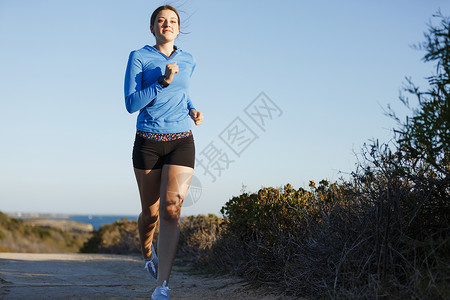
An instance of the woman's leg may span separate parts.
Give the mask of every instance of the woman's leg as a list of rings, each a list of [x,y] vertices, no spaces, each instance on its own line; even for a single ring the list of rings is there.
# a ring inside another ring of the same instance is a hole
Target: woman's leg
[[[159,261],[158,268],[158,278],[156,284],[158,286],[162,285],[164,281],[169,282],[169,278],[174,260],[177,248],[179,236],[179,223],[182,204],[185,196],[189,188],[193,173],[193,168],[182,166],[165,164],[162,169],[161,180],[160,223],[158,242],[158,257]]]
[[[159,215],[159,204],[161,180],[161,169],[147,170],[142,170],[134,168],[135,174],[138,185],[140,195],[142,211],[138,219],[138,227],[142,252],[144,258],[151,258],[151,247],[155,230]]]

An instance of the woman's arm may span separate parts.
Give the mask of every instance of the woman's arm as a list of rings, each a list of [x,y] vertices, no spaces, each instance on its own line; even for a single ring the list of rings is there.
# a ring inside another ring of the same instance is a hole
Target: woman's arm
[[[187,105],[188,111],[191,111],[192,109],[196,109],[195,108],[191,100],[189,95],[188,94],[187,101]]]
[[[193,104],[189,95],[188,94],[187,101],[187,106],[189,113],[189,114],[194,121],[195,121],[194,116],[196,113],[197,112]],[[191,78],[195,69],[196,65],[195,59],[192,56],[192,69],[190,75]]]
[[[156,81],[148,87],[144,89],[141,89],[143,66],[142,60],[137,50],[130,53],[125,76],[124,92],[125,96],[125,102],[126,108],[129,113],[133,113],[143,108],[148,105],[151,101],[155,99],[157,95],[164,87]]]

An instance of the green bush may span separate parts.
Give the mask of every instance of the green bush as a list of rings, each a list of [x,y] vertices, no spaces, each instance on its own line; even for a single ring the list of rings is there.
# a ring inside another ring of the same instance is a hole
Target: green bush
[[[232,232],[240,232],[239,237],[244,240],[249,237],[264,234],[264,239],[269,247],[276,243],[280,233],[290,233],[295,229],[297,234],[304,234],[307,223],[312,221],[321,222],[328,212],[333,204],[341,199],[339,195],[344,187],[336,184],[329,184],[326,180],[322,180],[316,189],[314,181],[310,182],[311,192],[301,188],[296,190],[289,184],[285,185],[284,188],[262,188],[256,193],[249,195],[245,193],[238,197],[234,197],[222,207],[221,212],[225,218],[226,229]]]

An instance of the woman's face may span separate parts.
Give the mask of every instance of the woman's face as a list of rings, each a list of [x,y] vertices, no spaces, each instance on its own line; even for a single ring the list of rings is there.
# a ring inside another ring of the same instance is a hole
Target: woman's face
[[[176,38],[179,33],[179,27],[177,14],[171,10],[163,10],[158,13],[154,23],[151,27],[151,31],[155,36],[156,39],[162,41],[172,41]]]

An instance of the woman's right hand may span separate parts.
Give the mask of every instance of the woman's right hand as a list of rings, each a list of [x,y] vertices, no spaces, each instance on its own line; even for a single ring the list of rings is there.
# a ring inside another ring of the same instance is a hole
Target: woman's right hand
[[[172,62],[174,63],[167,64],[166,67],[164,77],[165,77],[165,81],[169,84],[171,83],[173,79],[175,74],[179,72],[179,70],[178,66],[176,62]]]

